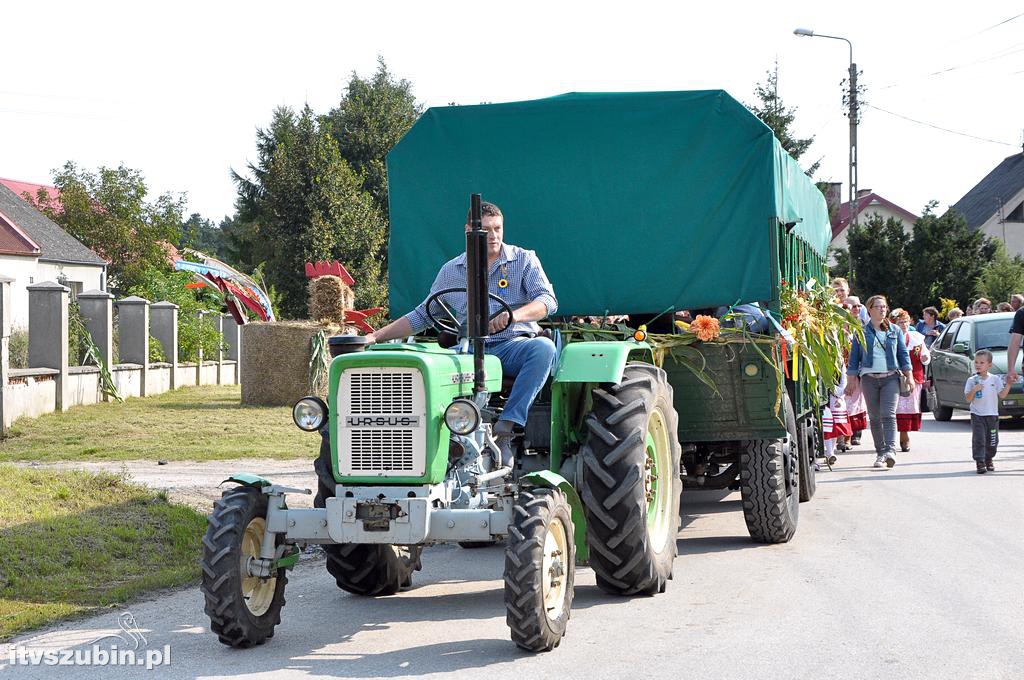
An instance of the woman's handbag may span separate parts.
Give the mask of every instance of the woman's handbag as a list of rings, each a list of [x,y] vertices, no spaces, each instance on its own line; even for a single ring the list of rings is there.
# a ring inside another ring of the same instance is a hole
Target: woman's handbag
[[[901,397],[907,397],[911,395],[913,387],[912,379],[907,377],[903,372],[899,373],[900,387],[900,391],[899,393]]]

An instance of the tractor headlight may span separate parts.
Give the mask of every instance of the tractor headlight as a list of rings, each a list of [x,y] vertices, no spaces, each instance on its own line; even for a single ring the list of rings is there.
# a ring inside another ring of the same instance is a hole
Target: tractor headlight
[[[311,396],[302,398],[296,402],[293,408],[293,419],[296,425],[301,429],[308,432],[312,432],[321,428],[326,421],[328,412],[328,407],[320,398]]]
[[[447,408],[444,415],[445,422],[450,431],[458,435],[468,435],[479,427],[481,420],[480,408],[473,401],[466,399],[455,399]]]

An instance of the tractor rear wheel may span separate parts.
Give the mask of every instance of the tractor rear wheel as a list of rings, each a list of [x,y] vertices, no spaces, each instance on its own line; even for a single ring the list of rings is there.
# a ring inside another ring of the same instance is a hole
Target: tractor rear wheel
[[[780,439],[766,440],[755,440],[744,442],[740,454],[740,486],[744,515],[749,534],[755,541],[763,543],[783,543],[789,541],[796,532],[799,513],[801,464],[796,421],[788,394],[783,393],[784,417],[788,435]]]
[[[679,469],[681,454],[672,389],[663,370],[650,364],[635,362],[627,364],[620,383],[593,390],[593,410],[587,417],[588,437],[582,449],[584,468],[581,486],[586,516],[590,563],[595,572],[597,584],[607,592],[626,595],[663,592],[673,572],[679,516],[681,485]]]
[[[338,587],[353,594],[365,596],[392,595],[401,589],[412,585],[412,573],[420,568],[421,546],[402,546],[383,544],[324,544],[327,571],[335,578]],[[323,508],[327,499],[335,496],[336,485],[332,471],[332,459],[329,439],[324,437],[320,454],[314,465],[318,480],[318,488],[313,507]]]
[[[535,488],[520,490],[513,512],[513,521],[510,525],[505,557],[504,578],[504,598],[512,640],[521,648],[534,652],[549,651],[560,644],[568,623],[574,592],[575,545],[571,509],[563,492],[557,489]]]
[[[256,488],[240,486],[225,491],[221,499],[215,502],[213,512],[208,518],[208,528],[202,542],[203,547],[201,560],[202,580],[201,590],[205,600],[205,611],[210,618],[212,630],[223,644],[238,648],[246,648],[261,644],[273,635],[275,626],[280,623],[280,612],[285,603],[284,590],[287,579],[285,568],[278,569],[275,575],[264,579],[248,575],[247,564],[250,559],[259,558],[265,530],[268,505],[267,496]]]

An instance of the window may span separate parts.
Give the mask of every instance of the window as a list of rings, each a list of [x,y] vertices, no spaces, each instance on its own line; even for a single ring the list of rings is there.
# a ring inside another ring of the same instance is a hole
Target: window
[[[1024,202],[1020,203],[1005,217],[1005,221],[1014,222],[1024,222]]]
[[[976,349],[985,349],[1002,350],[1007,348],[1012,319],[1006,319],[987,321],[977,323],[977,334]]]
[[[961,322],[955,322],[948,326],[939,341],[939,350],[948,350],[952,344],[952,340],[960,326],[962,325]]]
[[[957,334],[954,342],[957,343],[963,342],[969,344],[971,339],[972,324],[968,323],[961,323],[961,325],[957,332]]]

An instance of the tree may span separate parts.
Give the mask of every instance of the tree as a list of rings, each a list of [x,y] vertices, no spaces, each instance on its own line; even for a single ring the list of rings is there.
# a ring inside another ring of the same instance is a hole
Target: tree
[[[198,213],[194,213],[182,224],[181,235],[178,242],[178,248],[188,248],[196,250],[208,255],[223,259],[225,254],[224,234],[221,229],[210,220],[203,217]]]
[[[377,207],[384,216],[388,215],[388,192],[385,156],[412,126],[422,112],[422,107],[416,104],[410,81],[395,78],[388,70],[383,58],[378,58],[378,70],[371,79],[363,79],[353,72],[339,105],[326,115],[327,124],[337,142],[341,155],[363,178],[363,187],[373,198]]]
[[[911,239],[905,232],[902,222],[895,218],[884,219],[876,212],[865,222],[850,226],[847,231],[847,251],[837,251],[837,261],[849,262],[846,273],[850,276],[852,289],[865,301],[868,296],[876,294],[886,295],[893,307],[907,305],[908,279],[908,247]]]
[[[774,69],[766,72],[766,82],[755,85],[755,95],[758,100],[757,104],[744,104],[748,109],[770,128],[783,147],[794,159],[799,160],[814,142],[814,136],[807,138],[796,138],[790,130],[795,120],[796,108],[786,108],[778,92],[778,62]],[[820,160],[814,163],[805,171],[808,176],[813,176],[820,165]]]
[[[147,188],[141,172],[120,165],[117,169],[100,166],[95,173],[79,168],[70,160],[62,169],[54,171],[54,182],[60,197],[54,200],[42,189],[34,199],[38,208],[69,233],[108,261],[108,273],[111,287],[123,292],[144,283],[147,269],[154,267],[169,269],[167,246],[179,241],[185,201],[184,196],[165,193],[152,202],[146,202]]]
[[[307,312],[305,261],[339,259],[356,279],[356,304],[365,307],[383,305],[386,295],[386,277],[381,267],[385,242],[384,219],[370,195],[364,191],[362,179],[341,156],[337,143],[324,123],[307,105],[299,115],[287,108],[276,108],[269,128],[257,132],[258,162],[249,165],[250,178],[233,173],[239,192],[237,221],[245,226],[236,234],[233,223],[228,237],[246,245],[246,257],[266,261],[267,280],[281,293],[281,314],[287,317],[305,317]]]
[[[934,214],[935,201],[926,206],[922,216],[915,224],[908,253],[909,287],[907,304],[916,310],[937,303],[939,297],[953,298],[963,304],[973,300],[977,293],[979,279],[988,264],[993,261],[998,247],[996,242],[986,236],[980,231],[971,231],[962,215],[950,209],[940,217]]]
[[[991,260],[984,267],[977,281],[977,295],[989,298],[993,304],[993,308],[1000,302],[1007,301],[1015,294],[1024,292],[1024,261],[1020,256],[1010,257],[1007,253],[1004,244],[999,241],[995,241],[995,251]]]

